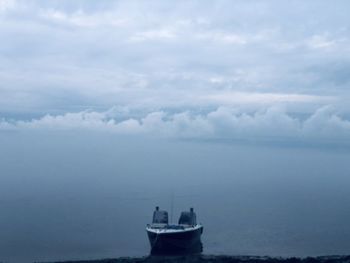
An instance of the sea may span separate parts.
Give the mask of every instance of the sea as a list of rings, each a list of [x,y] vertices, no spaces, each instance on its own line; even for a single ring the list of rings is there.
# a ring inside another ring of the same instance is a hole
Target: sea
[[[181,212],[193,207],[199,221],[204,227],[202,238],[204,254],[223,255],[293,256],[304,257],[309,256],[350,254],[350,148],[343,145],[315,143],[311,144],[286,141],[178,139],[157,138],[135,135],[122,136],[111,133],[66,131],[26,132],[0,132],[0,262],[20,262],[78,260],[146,256],[151,252],[145,229],[146,224],[150,223],[155,206],[168,211],[171,222],[176,223]]]

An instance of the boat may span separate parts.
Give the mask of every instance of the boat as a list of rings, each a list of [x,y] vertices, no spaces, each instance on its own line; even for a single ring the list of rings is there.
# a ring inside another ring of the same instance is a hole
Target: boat
[[[202,250],[201,236],[203,232],[203,227],[201,224],[197,224],[196,215],[192,207],[189,211],[185,211],[181,213],[178,224],[169,224],[167,211],[161,210],[160,211],[158,205],[153,214],[152,224],[147,224],[146,229],[151,247],[151,254],[188,253],[194,253],[201,252]]]

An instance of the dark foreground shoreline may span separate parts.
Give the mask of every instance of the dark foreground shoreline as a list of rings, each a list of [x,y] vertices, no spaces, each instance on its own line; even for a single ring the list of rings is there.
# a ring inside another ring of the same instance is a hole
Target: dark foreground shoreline
[[[332,256],[310,257],[302,258],[292,257],[288,258],[276,257],[245,256],[204,255],[193,255],[189,256],[150,256],[137,258],[131,257],[126,257],[111,259],[90,260],[74,261],[62,261],[59,263],[160,263],[164,262],[175,263],[242,263],[350,263],[350,256]]]

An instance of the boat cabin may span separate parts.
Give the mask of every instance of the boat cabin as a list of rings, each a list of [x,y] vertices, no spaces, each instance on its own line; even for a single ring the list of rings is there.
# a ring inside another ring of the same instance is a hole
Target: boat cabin
[[[190,211],[186,211],[182,212],[179,219],[178,224],[180,226],[186,227],[187,226],[193,226],[197,225],[196,217],[196,213],[194,212],[193,208],[190,208]],[[164,210],[159,210],[159,207],[157,206],[153,214],[152,226],[156,226],[161,227],[165,225],[169,226],[168,216],[168,212]]]
[[[196,219],[196,215],[192,208],[190,208],[190,211],[185,211],[181,213],[178,223],[180,225],[189,225],[193,226],[197,224]]]
[[[153,214],[153,218],[152,223],[155,224],[168,224],[168,213],[167,211],[159,210],[159,208],[157,205],[156,209]]]

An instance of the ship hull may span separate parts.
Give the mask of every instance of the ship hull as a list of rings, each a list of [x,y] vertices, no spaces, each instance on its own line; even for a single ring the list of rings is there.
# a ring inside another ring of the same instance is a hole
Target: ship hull
[[[174,232],[168,232],[156,233],[152,231],[147,230],[148,237],[151,245],[151,254],[155,254],[188,253],[200,253],[202,250],[202,245],[200,237],[203,231],[203,226],[190,230]]]

